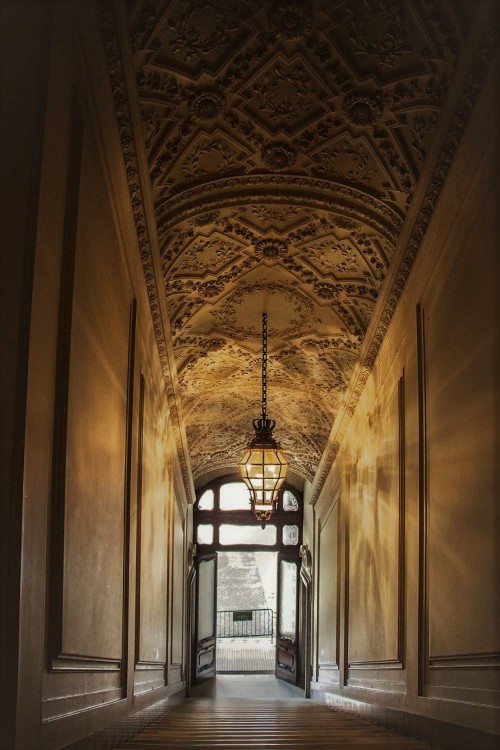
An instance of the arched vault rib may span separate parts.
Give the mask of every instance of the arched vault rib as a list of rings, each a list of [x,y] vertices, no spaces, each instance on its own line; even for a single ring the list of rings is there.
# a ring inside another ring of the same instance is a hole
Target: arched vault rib
[[[166,7],[140,0],[130,5],[130,27],[142,119],[144,152],[149,164],[167,302],[194,477],[221,466],[234,466],[258,408],[259,320],[262,308],[270,312],[271,338],[270,406],[278,420],[279,437],[292,456],[294,471],[311,480],[318,468],[330,431],[356,367],[363,340],[390,269],[395,248],[440,125],[441,112],[461,52],[463,32],[469,21],[455,3],[441,2],[437,26],[429,3],[394,3],[389,17],[377,0],[298,3],[293,0],[267,2],[215,0],[205,6],[192,0],[175,0]]]

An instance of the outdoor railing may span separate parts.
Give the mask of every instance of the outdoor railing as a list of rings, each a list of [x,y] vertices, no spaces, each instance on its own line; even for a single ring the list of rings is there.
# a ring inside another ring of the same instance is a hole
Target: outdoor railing
[[[251,610],[241,610],[217,611],[217,638],[258,637],[273,636],[273,610],[269,609],[255,609]]]

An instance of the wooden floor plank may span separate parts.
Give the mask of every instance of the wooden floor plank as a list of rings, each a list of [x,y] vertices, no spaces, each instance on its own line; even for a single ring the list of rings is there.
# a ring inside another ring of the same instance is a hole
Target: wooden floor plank
[[[229,699],[222,700],[192,697],[186,700],[169,712],[151,728],[139,734],[124,746],[122,750],[283,750],[287,749],[314,750],[425,750],[429,748],[427,744],[384,729],[351,715],[305,700],[278,701]]]

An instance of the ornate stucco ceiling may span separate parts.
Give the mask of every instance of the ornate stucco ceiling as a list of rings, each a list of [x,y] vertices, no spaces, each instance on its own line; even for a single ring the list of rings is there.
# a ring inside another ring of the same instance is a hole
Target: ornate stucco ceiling
[[[441,113],[463,44],[464,11],[461,3],[444,0],[277,0],[273,2],[258,0],[151,0],[129,4],[129,25],[142,122],[143,144],[147,155],[166,296],[190,455],[195,479],[216,468],[236,465],[250,432],[252,419],[259,415],[260,313],[269,313],[270,341],[269,412],[277,422],[276,434],[299,476],[313,479],[394,256],[394,252],[440,124]]]

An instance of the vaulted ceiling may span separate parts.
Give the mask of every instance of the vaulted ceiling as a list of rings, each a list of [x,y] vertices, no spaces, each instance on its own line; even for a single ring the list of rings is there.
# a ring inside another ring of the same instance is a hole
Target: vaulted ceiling
[[[441,0],[275,0],[151,0],[130,3],[128,19],[136,88],[142,121],[142,144],[147,162],[183,418],[195,480],[216,468],[235,467],[250,434],[252,419],[259,414],[261,312],[269,312],[269,413],[277,422],[276,433],[297,474],[312,481],[356,365],[379,298],[383,295],[400,237],[422,179],[429,180],[427,158],[434,148],[450,86],[461,54],[468,4]]]

